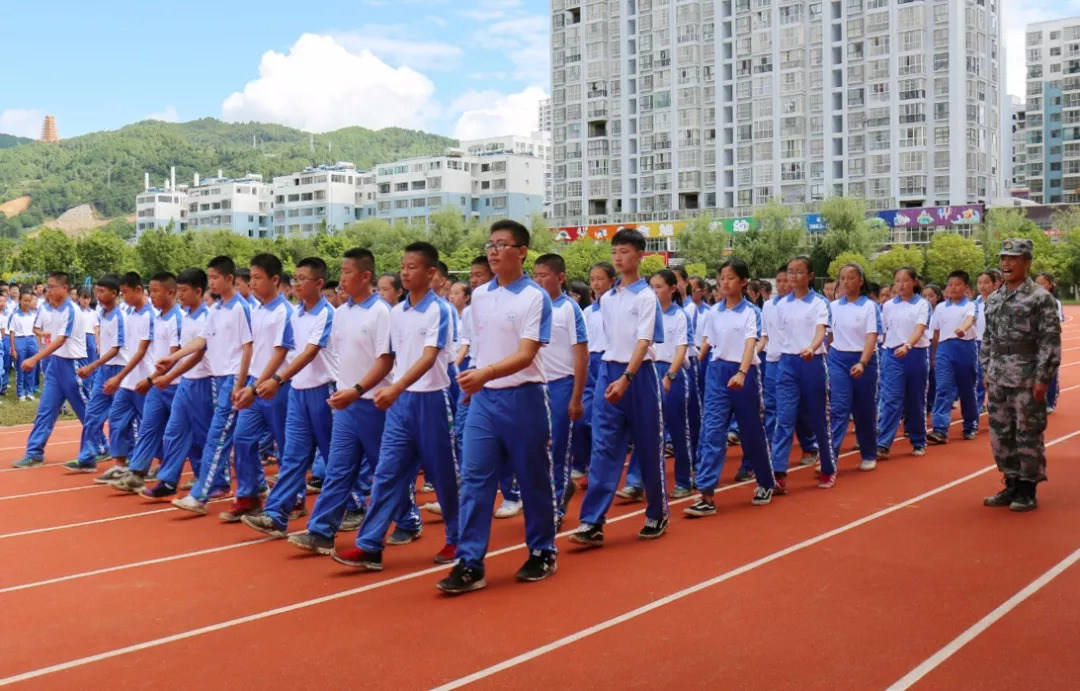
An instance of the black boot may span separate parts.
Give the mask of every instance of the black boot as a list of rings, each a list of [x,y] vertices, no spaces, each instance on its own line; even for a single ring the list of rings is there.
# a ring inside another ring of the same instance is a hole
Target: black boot
[[[1016,496],[1018,479],[1005,476],[1003,480],[1005,486],[1001,491],[994,495],[984,498],[984,506],[993,507],[1010,506]]]
[[[1018,512],[1024,512],[1033,510],[1037,508],[1036,489],[1036,483],[1024,480],[1020,480],[1017,484],[1017,491],[1009,507],[1011,511]]]

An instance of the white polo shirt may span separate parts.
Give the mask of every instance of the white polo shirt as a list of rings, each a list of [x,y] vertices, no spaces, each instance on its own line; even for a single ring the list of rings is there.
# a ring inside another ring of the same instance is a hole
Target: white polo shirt
[[[827,329],[831,324],[831,308],[827,298],[811,289],[803,298],[796,298],[794,290],[776,304],[776,323],[770,326],[783,331],[784,335],[781,350],[781,354],[798,355],[811,344],[814,339],[817,326],[824,325]],[[824,342],[814,351],[815,355],[824,354],[826,349]]]
[[[275,298],[265,304],[253,309],[251,313],[251,330],[253,342],[251,362],[249,368],[249,376],[257,378],[261,376],[265,368],[271,359],[277,347],[283,347],[288,353],[276,373],[280,373],[295,355],[295,341],[292,319],[294,312],[293,306],[279,293]]]
[[[303,390],[315,388],[336,381],[339,375],[337,351],[332,347],[330,335],[332,330],[335,314],[334,308],[323,296],[309,312],[302,301],[296,308],[291,318],[293,335],[295,335],[296,349],[293,353],[298,354],[309,345],[319,346],[319,350],[315,358],[291,379],[292,388]],[[352,357],[353,353],[345,352],[344,357]]]
[[[986,325],[985,312],[985,302],[980,294],[974,301],[976,308],[976,317],[975,328],[976,340],[981,342],[984,334]]]
[[[622,285],[622,278],[616,281],[615,287],[604,296],[601,306],[607,348],[602,359],[610,362],[629,363],[638,341],[647,339],[651,342],[644,359],[649,362],[656,360],[654,344],[664,342],[664,333],[659,300],[645,279],[640,279],[631,285]]]
[[[546,347],[541,348],[538,357],[547,382],[574,376],[575,365],[574,346],[580,343],[586,343],[588,338],[584,317],[577,302],[564,293],[552,301],[550,341]]]
[[[196,338],[205,337],[205,330],[208,323],[209,310],[203,302],[196,310],[185,312],[182,319],[180,334],[180,343],[181,349]],[[180,378],[185,379],[204,379],[212,375],[205,353],[200,361]],[[196,353],[188,357],[196,357]]]
[[[127,364],[128,358],[124,347],[126,343],[125,324],[126,316],[118,302],[111,310],[103,313],[100,319],[99,330],[100,337],[98,343],[99,354],[103,354],[115,346],[121,349],[116,356],[105,364],[122,366]]]
[[[462,312],[460,323],[460,330],[458,342],[459,349],[462,346],[469,346],[471,342],[471,336],[468,327],[468,316],[471,309],[471,305],[467,305]]]
[[[178,305],[174,304],[172,308],[165,312],[158,312],[155,318],[153,326],[153,338],[144,359],[152,366],[161,359],[166,357],[171,353],[173,348],[180,346],[180,338],[184,316],[182,311]],[[175,379],[171,386],[179,384]]]
[[[395,380],[401,379],[404,375],[422,356],[425,348],[434,347],[440,350],[432,367],[406,390],[413,392],[427,392],[438,391],[448,388],[450,383],[448,371],[447,344],[451,342],[452,332],[450,308],[430,290],[415,306],[411,304],[411,295],[393,307],[391,313],[391,347],[395,355],[393,374]]]
[[[832,330],[833,335],[832,348],[842,352],[863,352],[867,334],[880,334],[881,331],[876,303],[864,294],[854,301],[849,301],[845,295],[831,304],[833,325]]]
[[[80,308],[80,315],[82,320],[84,332],[89,335],[95,334],[95,327],[98,327],[100,322],[98,311],[90,308],[84,309]]]
[[[695,350],[700,351],[704,343],[705,338],[704,334],[712,308],[707,304],[703,303],[702,305],[696,306],[691,319],[691,323],[693,330],[693,339]]]
[[[391,335],[391,306],[374,293],[362,303],[355,303],[351,297],[337,309],[334,318],[330,338],[333,350],[338,355],[338,374],[337,385],[339,389],[352,388],[362,380],[374,365],[378,357],[392,352],[390,345]],[[365,392],[362,397],[369,400],[374,398],[376,390],[392,383],[393,378],[389,375]]]
[[[253,341],[251,325],[250,305],[237,293],[229,300],[216,302],[209,312],[208,320],[204,333],[207,343],[206,357],[212,376],[237,376],[240,370],[242,346]]]
[[[13,337],[17,337],[34,336],[33,328],[37,317],[37,311],[33,310],[28,313],[23,313],[20,308],[12,312],[7,321],[7,329]]]
[[[931,318],[931,306],[929,302],[917,294],[913,294],[911,300],[903,300],[898,296],[887,301],[883,307],[882,318],[882,323],[885,330],[885,338],[884,347],[892,349],[904,344],[912,335],[917,325],[929,325]],[[914,346],[920,348],[928,347],[930,343],[930,332],[929,327]]]
[[[80,328],[80,321],[78,317],[77,310],[71,300],[67,299],[59,308],[53,309],[51,305],[47,305],[48,309],[41,310],[43,317],[41,328],[52,337],[65,336],[66,340],[54,354],[58,357],[77,360],[86,358],[85,332]]]
[[[955,330],[961,327],[965,319],[969,317],[977,317],[978,308],[975,302],[965,297],[959,301],[945,300],[938,304],[932,315],[929,330],[939,332],[939,342],[956,339]],[[974,325],[966,330],[961,340],[972,341],[976,339],[976,332]]]
[[[683,345],[690,346],[691,326],[690,318],[681,307],[673,302],[666,311],[662,311],[661,322],[665,338],[654,346],[655,356],[655,362],[673,363],[677,347]],[[683,368],[689,368],[689,351],[683,362]]]
[[[127,359],[130,363],[139,345],[143,341],[154,342],[154,324],[157,314],[148,300],[140,309],[132,309],[125,319],[125,342],[123,348]],[[147,351],[141,359],[124,378],[121,383],[121,388],[134,390],[137,384],[151,375],[155,361],[150,358],[151,345],[148,345]]]
[[[762,335],[768,337],[768,342],[766,348],[766,362],[779,362],[783,350],[784,334],[777,321],[777,305],[782,297],[778,295],[765,302],[762,308]]]
[[[478,369],[494,364],[517,351],[522,339],[536,341],[543,345],[550,343],[552,327],[552,303],[547,292],[525,275],[509,284],[500,287],[497,278],[478,287],[473,291],[470,329],[473,339],[471,349],[473,366]],[[541,383],[547,380],[538,356],[525,368],[513,374],[485,383],[486,388],[499,389],[517,386],[527,383]]]
[[[594,301],[584,312],[584,316],[586,325],[588,345],[590,353],[603,353],[606,348],[606,340],[603,328],[603,323],[600,302]]]
[[[727,308],[726,299],[709,308],[709,318],[704,327],[704,337],[710,345],[710,360],[721,360],[741,364],[747,339],[761,340],[763,332],[761,311],[744,297],[734,308]],[[760,358],[755,351],[751,365],[760,365]]]

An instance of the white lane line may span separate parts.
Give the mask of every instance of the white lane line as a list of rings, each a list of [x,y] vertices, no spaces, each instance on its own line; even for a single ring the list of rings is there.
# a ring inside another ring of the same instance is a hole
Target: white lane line
[[[534,659],[636,618],[799,551],[818,544],[953,488],[996,469],[996,465],[990,465],[917,496],[801,542],[724,573],[643,605],[554,641],[437,687],[432,691],[449,691],[486,678]],[[1080,435],[1080,429],[1047,443],[1048,447]]]
[[[63,530],[118,521],[169,512],[177,512],[182,510],[175,507],[170,507],[110,517],[36,529],[0,534],[0,540]],[[214,500],[207,503],[215,503],[227,501],[232,501],[232,497]]]
[[[943,663],[970,642],[1080,560],[1079,548],[1026,586],[943,647],[889,687],[887,691],[905,691]]]
[[[647,605],[517,657],[439,688],[451,689],[491,675],[497,672],[559,648],[709,587],[860,526],[933,496],[995,469],[995,466],[988,466],[922,494],[787,548]],[[132,653],[161,646],[249,623],[339,600],[424,576],[446,572],[446,565],[439,565],[362,586],[174,634],[14,675],[0,679],[0,687],[99,662]],[[525,545],[519,544],[490,552],[487,557],[495,557],[522,549]],[[1078,430],[1047,443],[1048,448],[1080,434]],[[611,519],[609,523],[630,518],[645,511],[641,510]],[[559,537],[568,536],[572,531],[564,531]]]
[[[0,429],[0,436],[21,432],[25,430],[29,430],[33,428],[33,423],[23,423],[21,424],[6,426]],[[58,421],[54,427],[53,431],[77,426],[81,427],[82,423],[77,420],[67,420],[63,421]]]
[[[0,496],[0,501],[13,500],[73,491],[97,488],[110,488],[111,485],[94,483],[87,485],[82,485],[74,487],[46,490],[14,495]],[[184,471],[180,477],[185,477],[193,474],[189,471]]]
[[[68,441],[50,441],[47,443],[47,447],[51,447],[61,445],[80,444],[82,440],[72,440]],[[11,451],[16,450],[21,451],[26,449],[25,444],[22,445],[5,447],[0,447],[0,451]],[[11,468],[11,470],[19,470],[15,468]]]

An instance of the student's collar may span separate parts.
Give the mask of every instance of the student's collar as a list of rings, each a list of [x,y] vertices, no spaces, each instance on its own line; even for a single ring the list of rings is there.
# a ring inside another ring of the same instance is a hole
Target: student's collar
[[[345,303],[347,307],[359,306],[365,309],[369,309],[379,298],[378,294],[373,291],[363,302],[356,303],[352,297],[350,296]]]
[[[739,313],[743,311],[749,303],[745,296],[743,297],[737,305],[730,310],[736,313]],[[727,311],[727,302],[725,298],[724,300],[718,301],[714,307],[717,311],[722,312]]]
[[[624,286],[622,282],[624,280],[620,276],[615,282],[612,292],[616,292],[621,287],[625,287],[625,289],[636,294],[639,293],[649,285],[644,278],[640,278],[636,281],[630,284]]]
[[[160,318],[166,321],[174,316],[179,310],[179,305],[175,302],[170,309],[159,313]]]
[[[320,313],[325,309],[332,309],[329,303],[325,297],[321,296],[314,306],[310,311],[306,309],[305,303],[302,300],[297,307],[297,313],[299,317],[305,314],[309,314],[316,315]]]
[[[516,294],[518,294],[529,284],[530,280],[524,273],[521,277],[505,285],[500,285],[496,276],[489,284],[491,290],[502,288]]]
[[[844,296],[840,298],[838,302],[843,305],[844,304],[854,304],[860,306],[864,305],[868,298],[866,295],[861,295],[854,301],[850,301],[845,294]]]
[[[430,305],[438,299],[434,291],[429,289],[423,298],[414,306],[411,302],[412,294],[408,293],[403,301],[403,310],[408,311],[411,309],[415,309],[421,313],[425,312]]]
[[[120,308],[119,303],[114,303],[113,308],[107,311],[103,311],[101,317],[107,320],[112,320],[118,312]]]
[[[553,306],[560,307],[566,300],[570,299],[567,293],[563,292],[552,301]]]
[[[228,301],[218,300],[216,303],[219,307],[231,310],[237,303],[243,300],[242,296],[236,291],[233,296]]]
[[[151,304],[149,300],[144,302],[142,307],[138,309],[132,309],[132,313],[137,314],[144,314],[147,310],[151,308]]]
[[[679,305],[673,301],[672,301],[667,309],[663,310],[663,314],[670,316],[675,314],[681,309]]]
[[[917,304],[921,296],[913,293],[911,300],[904,300],[898,295],[891,300],[896,304],[900,304],[901,302],[905,302],[912,305]]]
[[[260,305],[260,309],[274,310],[283,303],[287,302],[282,294],[278,293],[271,301]],[[237,294],[242,300],[244,298],[237,293]]]
[[[969,301],[966,296],[958,301],[950,300],[946,300],[946,304],[953,306],[962,306],[966,305]]]
[[[200,305],[194,310],[190,310],[187,315],[192,319],[197,319],[208,311],[205,302],[200,301]]]
[[[595,300],[590,306],[590,308],[594,311],[599,311],[600,309],[600,304],[599,300]]]
[[[775,305],[781,300],[781,296],[778,294],[774,296],[771,299],[772,304]]]
[[[796,300],[800,300],[805,303],[809,304],[812,303],[816,296],[817,295],[813,289],[814,288],[810,288],[805,296],[801,298],[797,298],[794,289],[788,294],[787,299],[788,302],[792,302]]]

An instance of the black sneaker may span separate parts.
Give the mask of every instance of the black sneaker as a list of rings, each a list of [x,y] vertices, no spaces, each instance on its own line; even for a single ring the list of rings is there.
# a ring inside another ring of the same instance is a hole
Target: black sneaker
[[[647,519],[642,529],[639,531],[638,536],[641,539],[656,539],[660,537],[667,531],[669,522],[668,517],[657,520],[651,519]]]
[[[420,538],[422,532],[422,528],[415,531],[410,531],[396,526],[395,529],[386,540],[386,544],[395,546],[408,544]]]
[[[519,580],[533,582],[542,580],[556,573],[557,569],[557,563],[555,553],[543,550],[533,550],[525,563],[519,570],[516,575]]]
[[[604,540],[603,526],[599,525],[582,524],[577,531],[573,532],[567,539],[573,543],[593,547],[599,547],[603,546]]]
[[[711,516],[716,514],[716,509],[715,504],[702,498],[691,506],[684,508],[684,513],[689,516],[697,518]]]
[[[1029,481],[1020,480],[1017,484],[1017,489],[1012,501],[1009,506],[1010,510],[1016,512],[1025,512],[1033,510],[1037,508],[1036,490],[1036,484]]]
[[[177,492],[176,486],[163,482],[160,482],[152,488],[144,488],[141,493],[145,497],[156,499],[162,499],[174,496]]]
[[[287,542],[301,550],[321,555],[329,555],[333,554],[335,545],[334,540],[311,532],[303,534],[290,536]]]
[[[365,517],[365,512],[361,511],[346,511],[339,527],[339,531],[344,532],[353,532],[358,530]]]
[[[770,503],[774,492],[773,488],[767,488],[759,485],[756,489],[751,503],[754,505],[766,505]]]
[[[947,436],[943,433],[935,430],[927,435],[927,443],[933,445],[940,445],[947,444],[948,442]]]
[[[460,594],[484,588],[487,584],[485,579],[483,570],[458,562],[447,577],[437,583],[437,588],[448,594]]]
[[[323,488],[324,479],[312,476],[306,483],[306,492],[316,494],[321,492]]]
[[[983,502],[984,506],[991,507],[999,507],[1010,506],[1017,493],[1017,481],[1015,478],[1003,477],[1004,487],[997,494],[984,498]]]
[[[755,479],[755,474],[753,470],[740,468],[737,472],[733,479],[733,481],[737,483],[751,480]]]

